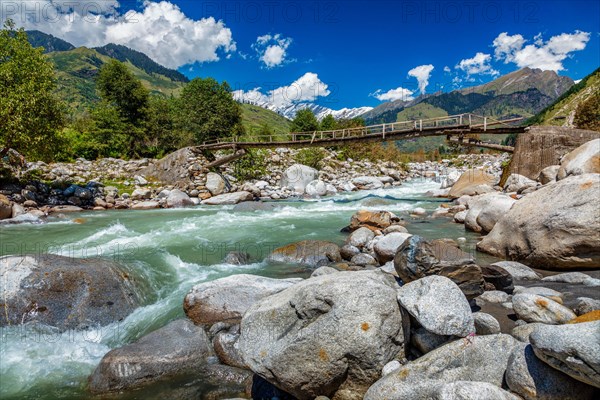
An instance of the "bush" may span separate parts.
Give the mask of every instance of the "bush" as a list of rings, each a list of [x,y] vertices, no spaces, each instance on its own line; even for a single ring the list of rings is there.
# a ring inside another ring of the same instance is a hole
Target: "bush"
[[[320,148],[306,148],[299,151],[295,158],[296,162],[319,170],[322,166],[322,161],[326,156],[327,154],[324,149]]]
[[[600,90],[595,91],[589,98],[579,104],[575,112],[574,123],[577,128],[600,131]]]
[[[259,179],[267,174],[267,151],[263,150],[247,150],[247,154],[241,158],[234,161],[231,164],[233,168],[233,174],[236,178],[236,179],[244,181],[254,179]]]

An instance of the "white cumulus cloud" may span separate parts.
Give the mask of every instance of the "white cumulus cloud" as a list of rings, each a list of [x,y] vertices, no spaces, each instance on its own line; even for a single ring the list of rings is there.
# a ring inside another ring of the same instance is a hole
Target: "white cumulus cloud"
[[[477,52],[475,56],[471,58],[462,60],[454,67],[459,69],[466,73],[468,77],[475,75],[497,75],[500,73],[491,67],[491,55]]]
[[[434,68],[434,66],[430,64],[418,66],[412,69],[408,73],[408,75],[417,79],[418,83],[419,90],[421,94],[425,94],[425,90],[429,83],[429,79]]]
[[[327,84],[320,80],[317,74],[311,72],[307,72],[289,85],[279,87],[265,92],[259,87],[247,91],[241,90],[237,90],[233,92],[234,98],[239,101],[247,101],[276,109],[287,107],[299,102],[310,102],[315,100],[319,97],[326,97],[331,93]]]
[[[269,34],[258,37],[256,41],[252,46],[252,47],[257,53],[261,62],[268,68],[272,68],[281,65],[285,62],[291,60],[286,60],[287,52],[288,47],[292,44],[292,39],[288,37],[284,37],[280,34],[271,35]]]
[[[544,41],[541,34],[535,35],[533,44],[525,45],[527,41],[521,34],[510,35],[506,32],[501,33],[493,42],[495,50],[495,58],[504,61],[504,63],[514,63],[521,68],[527,67],[545,70],[559,71],[564,70],[563,62],[572,52],[584,50],[590,38],[590,33],[577,30],[573,34],[565,33],[551,37],[548,41]]]
[[[97,47],[109,43],[121,44],[144,53],[160,64],[172,68],[197,62],[207,62],[218,61],[221,53],[230,53],[236,51],[236,44],[233,39],[231,30],[222,21],[209,17],[196,20],[187,17],[178,6],[167,1],[156,2],[145,1],[140,11],[121,9],[119,3],[113,0],[105,1],[62,2],[50,0],[23,0],[15,3],[21,7],[29,7],[35,3],[40,13],[29,13],[24,19],[16,18],[16,22],[28,29],[36,29],[53,35],[68,41],[77,46]]]
[[[380,89],[368,95],[376,98],[381,101],[394,101],[398,100],[409,101],[414,99],[414,92],[408,89],[401,87],[397,87],[399,88],[389,90],[386,92],[384,92]]]

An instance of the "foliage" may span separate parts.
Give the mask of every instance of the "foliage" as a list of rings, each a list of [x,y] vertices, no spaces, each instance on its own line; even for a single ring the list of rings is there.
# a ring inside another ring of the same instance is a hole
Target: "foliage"
[[[325,150],[321,148],[314,147],[310,147],[299,150],[295,158],[296,162],[319,170],[322,166],[322,161],[327,154]]]
[[[574,123],[578,128],[600,131],[600,89],[598,89],[586,100],[580,103],[577,108],[574,118]]]
[[[267,174],[267,159],[268,153],[264,150],[247,150],[246,155],[232,162],[231,165],[233,168],[233,175],[239,180],[245,180],[258,179]]]
[[[323,118],[320,125],[320,129],[324,131],[332,130],[336,129],[337,125],[337,123],[333,115],[329,114]]]
[[[23,29],[16,30],[13,22],[9,18],[0,33],[0,154],[4,155],[9,148],[13,148],[27,157],[49,159],[52,155],[53,150],[60,145],[58,133],[64,123],[62,104],[57,100],[53,93],[55,87],[53,66],[43,54],[43,48],[33,48],[27,40],[27,36]]]
[[[176,128],[176,110],[177,104],[175,98],[166,98],[155,96],[150,96],[149,111],[145,127],[144,152],[146,156],[161,158],[167,154],[180,148],[192,145],[194,141],[193,134]]]
[[[101,67],[97,78],[97,88],[103,100],[115,106],[121,117],[131,124],[137,124],[146,119],[148,110],[149,100],[149,94],[138,79],[132,74],[124,64],[116,60],[112,60]]]
[[[184,75],[178,71],[164,67],[151,59],[145,54],[121,45],[110,43],[102,47],[95,48],[96,51],[102,54],[122,62],[129,62],[135,66],[149,74],[158,74],[168,78],[172,81],[186,83],[190,80]]]
[[[193,133],[197,143],[225,137],[238,136],[245,132],[242,123],[242,114],[240,106],[232,97],[230,86],[225,82],[220,84],[212,78],[196,78],[184,87],[178,103],[178,126],[181,130]]]
[[[295,117],[292,121],[290,129],[291,132],[311,132],[319,130],[319,123],[316,118],[312,110],[308,109],[302,109],[297,112]]]
[[[242,103],[240,106],[242,110],[242,123],[247,134],[251,136],[254,135],[263,130],[264,125],[267,125],[274,135],[282,137],[290,132],[291,121],[275,112],[252,104]]]

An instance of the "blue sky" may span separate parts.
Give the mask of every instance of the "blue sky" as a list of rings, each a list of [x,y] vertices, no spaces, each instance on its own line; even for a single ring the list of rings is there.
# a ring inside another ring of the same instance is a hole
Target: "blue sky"
[[[11,16],[28,28],[36,28],[66,39],[77,45],[95,46],[112,41],[143,51],[162,64],[177,68],[191,78],[198,76],[228,81],[233,88],[276,99],[278,94],[295,88],[303,94],[288,95],[284,101],[312,101],[336,109],[344,107],[375,106],[383,101],[417,96],[423,90],[428,93],[474,85],[526,66],[555,70],[560,74],[580,79],[600,66],[600,1],[399,1],[211,1],[171,0],[162,3],[125,0],[116,5],[113,0],[102,0],[101,19],[92,23],[83,16],[90,8],[71,9],[57,8],[56,17],[32,19],[5,7],[0,8],[1,17]],[[35,0],[40,3],[57,4],[46,0]],[[21,6],[34,0],[21,0]]]

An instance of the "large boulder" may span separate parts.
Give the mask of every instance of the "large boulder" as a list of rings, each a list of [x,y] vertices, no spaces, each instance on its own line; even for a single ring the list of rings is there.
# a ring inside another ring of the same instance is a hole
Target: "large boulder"
[[[400,246],[394,258],[394,267],[399,277],[406,283],[432,275],[439,275],[448,277],[459,286],[465,295],[470,299],[483,293],[485,284],[481,268],[475,264],[472,256],[444,240],[437,240],[429,241],[419,236],[413,235]]]
[[[192,372],[197,368],[207,363],[207,358],[213,355],[211,343],[203,329],[194,325],[190,320],[175,320],[164,327],[144,336],[135,342],[110,351],[103,358],[89,380],[89,389],[94,393],[120,391],[137,387],[162,379],[186,372]]]
[[[225,182],[221,175],[213,172],[209,172],[206,176],[206,182],[205,186],[207,190],[211,193],[211,195],[215,196],[219,195],[223,193],[225,189]]]
[[[455,283],[443,276],[429,276],[406,284],[398,290],[398,302],[428,331],[439,335],[464,337],[475,332],[474,323],[469,302]]]
[[[504,185],[503,189],[507,192],[521,192],[526,189],[537,186],[537,182],[522,175],[517,174],[513,173],[507,179]]]
[[[364,190],[371,190],[383,188],[384,184],[379,178],[371,176],[360,176],[352,179],[352,183],[359,189]]]
[[[249,201],[253,199],[252,193],[245,191],[239,191],[241,192],[236,192],[218,195],[207,199],[202,201],[201,204],[208,205],[230,205],[235,204],[246,201]]]
[[[196,205],[190,198],[187,194],[180,190],[174,188],[169,194],[166,201],[168,207],[173,208],[177,208]]]
[[[520,398],[497,386],[486,382],[476,382],[464,380],[447,383],[442,381],[434,380],[424,380],[411,383],[408,385],[401,384],[384,392],[384,394],[368,392],[365,399],[370,400],[390,399],[431,400],[520,400]]]
[[[239,322],[247,310],[255,303],[263,298],[279,292],[299,282],[301,278],[275,279],[254,275],[238,274],[195,285],[185,297],[184,302],[184,310],[187,316],[197,324],[212,324],[220,321],[234,323]]]
[[[595,139],[585,143],[579,147],[564,156],[561,160],[561,164],[557,174],[557,179],[560,180],[572,175],[578,175],[590,173],[600,173],[600,139]]]
[[[460,339],[446,344],[403,366],[398,370],[383,377],[370,387],[364,398],[368,400],[393,399],[414,399],[421,400],[436,399],[426,392],[437,385],[461,381],[485,382],[501,388],[510,353],[520,343],[509,335],[497,334]]]
[[[375,235],[371,229],[365,227],[361,227],[351,233],[347,240],[347,244],[355,247],[360,249],[364,247],[374,239]]]
[[[283,188],[288,188],[299,193],[304,193],[307,185],[312,181],[318,179],[318,171],[315,169],[305,165],[299,164],[294,164],[284,171],[281,178],[280,185]]]
[[[597,201],[600,191],[600,174],[586,174],[566,178],[553,184],[545,186],[519,200],[503,218],[498,221],[490,233],[477,245],[478,249],[496,256],[512,260],[521,260],[531,266],[547,269],[600,268],[600,226],[600,208]]]
[[[324,196],[327,194],[327,184],[324,182],[320,180],[315,180],[310,182],[306,185],[305,190],[306,194],[309,196],[317,197]]]
[[[349,229],[353,231],[361,227],[366,227],[374,231],[377,230],[382,230],[391,226],[394,222],[398,222],[399,218],[394,214],[388,211],[378,211],[358,210],[351,218]]]
[[[600,321],[593,321],[576,324],[560,325],[539,325],[529,337],[536,356],[552,367],[584,383],[600,388]]]
[[[541,171],[538,177],[538,181],[543,185],[550,183],[552,183],[556,181],[558,171],[561,167],[558,165],[551,165],[541,170]]]
[[[516,201],[512,198],[503,194],[495,192],[476,196],[470,199],[469,204],[469,209],[464,219],[465,227],[476,232],[488,232],[492,230],[495,225],[512,207]]]
[[[524,343],[514,349],[509,359],[506,374],[506,381],[509,388],[527,400],[549,400],[553,399],[560,400],[590,400],[594,399],[594,387],[584,384],[553,368],[548,365],[535,356],[532,346]]]
[[[5,196],[6,195],[0,194],[0,220],[5,219],[11,218],[13,213],[11,204],[7,197]]]
[[[33,321],[56,327],[60,330],[75,329],[82,329],[98,325],[102,326],[122,320],[140,304],[140,297],[134,286],[131,276],[117,264],[103,259],[80,259],[48,254],[43,255],[5,256],[0,258],[0,297],[3,311],[0,317],[0,326],[16,325]]]
[[[393,260],[397,251],[400,247],[405,241],[407,239],[412,236],[410,233],[397,232],[393,232],[383,236],[377,238],[373,248],[380,264],[384,264],[389,261]]]
[[[530,293],[518,293],[512,297],[513,308],[518,318],[528,322],[538,322],[546,324],[563,324],[577,317],[571,310],[556,302],[546,297]]]
[[[480,169],[471,169],[466,171],[465,171],[451,188],[448,194],[448,197],[453,198],[458,198],[464,195],[468,195],[470,196],[480,194],[493,192],[493,186],[497,183],[498,179],[492,175],[488,174],[484,171]]]
[[[281,389],[300,399],[312,399],[320,395],[328,396],[334,399],[361,399],[366,390],[380,375],[382,368],[391,360],[403,357],[405,332],[408,336],[407,318],[403,319],[401,310],[396,300],[396,283],[391,276],[379,272],[361,271],[357,272],[343,272],[311,278],[270,297],[264,299],[249,309],[242,320],[239,345],[244,361],[254,372]]]
[[[326,265],[332,262],[338,262],[342,260],[340,253],[340,249],[338,245],[331,242],[315,240],[305,240],[277,248],[268,256],[267,261],[276,263],[297,264],[306,265],[312,267],[317,267]]]
[[[525,265],[518,262],[510,261],[502,261],[491,264],[491,266],[502,268],[510,274],[514,280],[537,280],[541,279],[541,275],[536,272],[532,269]]]

